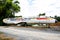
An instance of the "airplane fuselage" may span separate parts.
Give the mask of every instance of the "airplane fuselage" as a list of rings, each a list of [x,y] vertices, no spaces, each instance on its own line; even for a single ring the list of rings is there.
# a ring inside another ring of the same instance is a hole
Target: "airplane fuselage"
[[[4,21],[3,22],[7,24],[16,24],[24,22],[29,23],[55,23],[56,21],[56,19],[52,18],[6,18],[2,20]]]

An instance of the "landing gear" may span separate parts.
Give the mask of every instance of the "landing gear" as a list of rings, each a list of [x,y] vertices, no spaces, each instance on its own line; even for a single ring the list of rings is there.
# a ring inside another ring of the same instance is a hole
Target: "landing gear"
[[[22,23],[18,23],[18,25],[23,26],[27,26],[27,23],[25,22],[20,22]]]
[[[22,26],[27,26],[27,23],[26,22],[22,22],[21,25]]]

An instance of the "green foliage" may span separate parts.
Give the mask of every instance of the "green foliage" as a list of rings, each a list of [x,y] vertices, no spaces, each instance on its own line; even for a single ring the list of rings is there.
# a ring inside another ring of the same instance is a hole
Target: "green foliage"
[[[41,13],[37,16],[44,16],[45,14],[46,13],[42,13],[41,15]]]
[[[59,21],[60,21],[60,16],[55,16],[54,18]]]
[[[14,17],[14,14],[20,11],[20,6],[18,4],[20,3],[18,1],[10,0],[0,0],[0,25],[4,25],[3,24],[2,20],[5,18]]]
[[[18,3],[20,2],[16,1],[13,3],[17,3],[20,4]]]
[[[15,18],[21,17],[23,16],[15,16]]]

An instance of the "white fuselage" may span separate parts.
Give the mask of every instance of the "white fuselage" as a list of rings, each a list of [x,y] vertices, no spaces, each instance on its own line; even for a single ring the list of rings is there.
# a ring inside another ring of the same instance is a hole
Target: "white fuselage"
[[[17,24],[22,22],[31,23],[55,23],[56,19],[48,17],[46,17],[40,16],[42,17],[30,18],[7,18],[3,19],[3,22],[7,24]]]

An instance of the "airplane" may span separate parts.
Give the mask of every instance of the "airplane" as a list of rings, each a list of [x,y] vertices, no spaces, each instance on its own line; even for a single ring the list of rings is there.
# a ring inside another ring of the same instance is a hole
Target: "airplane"
[[[33,18],[35,17],[30,18],[32,17],[28,18],[21,17],[17,18],[7,18],[3,19],[3,22],[7,24],[18,24],[25,25],[31,23],[29,24],[36,23],[36,24],[40,23],[45,24],[43,23],[47,24],[51,23],[55,23],[59,22],[55,19],[50,17],[43,16],[39,16],[41,17],[37,17]]]

